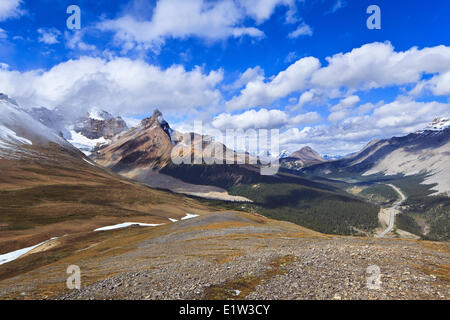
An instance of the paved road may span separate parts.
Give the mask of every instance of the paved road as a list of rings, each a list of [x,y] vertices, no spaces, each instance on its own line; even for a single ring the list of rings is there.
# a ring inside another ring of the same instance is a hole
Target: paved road
[[[406,200],[406,196],[404,195],[400,189],[395,186],[391,184],[388,184],[388,186],[392,187],[401,197],[402,198],[393,204],[395,205],[391,208],[391,212],[389,224],[387,228],[383,232],[378,235],[378,237],[382,238],[383,237],[393,229],[394,225],[395,217],[395,213],[398,207]]]

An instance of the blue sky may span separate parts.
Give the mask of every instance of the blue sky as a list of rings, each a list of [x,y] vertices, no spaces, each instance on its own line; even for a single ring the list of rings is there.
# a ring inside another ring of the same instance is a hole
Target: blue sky
[[[436,116],[449,116],[450,74],[450,3],[446,1],[297,0],[131,0],[127,1],[1,0],[0,11],[0,90],[14,97],[25,107],[45,106],[80,110],[84,112],[90,108],[99,108],[134,119],[143,118],[157,106],[176,128],[187,129],[194,118],[204,120],[205,130],[219,129],[280,128],[284,148],[292,151],[304,145],[311,145],[322,153],[341,154],[357,150],[371,139],[403,134],[422,127]],[[73,3],[81,8],[81,30],[68,30],[66,26],[66,8]],[[381,30],[368,30],[366,8],[374,3],[381,8]]]

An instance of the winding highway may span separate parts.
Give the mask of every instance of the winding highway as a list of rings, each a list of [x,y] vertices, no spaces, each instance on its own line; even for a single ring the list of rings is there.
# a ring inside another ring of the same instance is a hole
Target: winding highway
[[[394,225],[395,218],[395,214],[397,209],[406,199],[406,197],[399,188],[391,184],[387,185],[391,187],[401,196],[401,199],[394,203],[393,207],[391,209],[390,219],[388,227],[382,232],[376,237],[382,238],[383,237],[393,229]]]

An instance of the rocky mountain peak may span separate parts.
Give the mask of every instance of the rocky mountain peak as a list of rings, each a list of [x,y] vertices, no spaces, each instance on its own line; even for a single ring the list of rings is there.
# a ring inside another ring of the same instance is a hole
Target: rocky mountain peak
[[[291,158],[296,158],[298,159],[312,161],[310,160],[320,161],[324,161],[324,159],[314,150],[310,147],[308,146],[306,146],[301,149],[295,152],[290,155]]]
[[[98,139],[102,137],[106,138],[110,138],[128,129],[128,127],[124,120],[120,117],[115,117],[105,111],[98,112],[93,110],[92,112],[88,112],[86,116],[81,118],[75,123],[74,128],[75,131],[80,133],[89,139]]]
[[[141,121],[141,126],[145,128],[154,128],[159,126],[169,137],[172,141],[172,130],[169,125],[167,121],[163,118],[163,116],[162,112],[157,109],[155,109],[151,117],[146,118]]]
[[[442,117],[437,117],[439,118],[435,118],[427,127],[426,130],[442,130],[448,127],[450,127],[450,118]]]

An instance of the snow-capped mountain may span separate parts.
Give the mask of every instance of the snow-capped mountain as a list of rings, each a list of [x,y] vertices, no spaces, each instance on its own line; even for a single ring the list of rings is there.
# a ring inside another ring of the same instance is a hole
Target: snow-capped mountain
[[[66,148],[72,149],[73,147],[62,138],[54,131],[33,118],[21,108],[14,100],[3,94],[0,94],[0,159],[25,159],[36,155],[36,149],[40,146],[45,146],[50,143],[54,143]],[[37,148],[30,148],[32,146]]]
[[[52,128],[73,145],[89,156],[95,148],[105,144],[110,143],[113,137],[118,134],[128,130],[128,126],[121,117],[113,117],[110,113],[96,109],[92,109],[83,116],[73,119],[58,108],[52,110],[43,107],[39,108],[34,108],[28,112],[36,119],[46,126]]]
[[[406,176],[420,174],[424,175],[424,183],[436,185],[431,189],[438,193],[450,193],[450,127],[448,118],[439,118],[432,121],[425,129],[400,137],[395,137],[388,139],[374,140],[370,142],[360,151],[336,161],[315,165],[303,170],[306,172],[318,175],[324,175],[331,177],[336,174],[340,176],[347,174],[354,175],[359,174],[366,176],[381,173],[385,175],[391,175],[402,174]]]
[[[450,127],[450,118],[440,117],[436,118],[424,129],[418,131],[418,133],[422,133],[426,131],[442,131]]]

